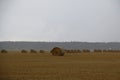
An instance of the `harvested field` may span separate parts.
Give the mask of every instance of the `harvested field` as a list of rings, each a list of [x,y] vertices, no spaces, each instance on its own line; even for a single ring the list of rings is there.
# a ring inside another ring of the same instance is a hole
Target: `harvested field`
[[[120,53],[81,53],[74,53],[69,54],[67,53],[63,56],[51,56],[53,55],[49,53],[45,53],[29,54],[30,53],[25,54],[21,54],[21,52],[14,51],[8,52],[9,53],[3,54],[0,53],[0,80],[120,80]]]

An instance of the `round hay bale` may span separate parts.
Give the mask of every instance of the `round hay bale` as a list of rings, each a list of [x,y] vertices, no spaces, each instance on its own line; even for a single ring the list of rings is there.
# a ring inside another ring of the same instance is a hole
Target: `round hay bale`
[[[50,52],[51,52],[53,56],[64,56],[65,52],[64,50],[58,47],[54,47]]]
[[[40,50],[40,53],[45,53],[45,51],[44,50]]]
[[[91,51],[87,49],[83,49],[83,52],[87,53]]]
[[[103,51],[99,49],[94,49],[94,52],[97,52],[101,53]]]
[[[7,50],[3,49],[2,51],[1,49],[1,53],[7,53]]]
[[[27,53],[27,50],[21,50],[21,53]]]
[[[29,51],[32,53],[37,53],[37,51],[32,49]]]

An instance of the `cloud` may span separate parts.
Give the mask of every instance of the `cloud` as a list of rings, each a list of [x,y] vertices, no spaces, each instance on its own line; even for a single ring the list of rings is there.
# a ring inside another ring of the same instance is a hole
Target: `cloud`
[[[120,28],[120,14],[120,4],[118,0],[73,0],[46,0],[11,0],[11,3],[10,1],[2,2],[0,7],[2,7],[0,11],[3,11],[0,15],[1,18],[0,29],[1,30],[0,35],[3,38],[0,40],[21,40],[30,41],[34,40],[38,41],[42,40],[49,41],[84,41],[97,42],[97,41],[101,42],[106,41],[104,42],[111,41],[120,41],[120,38],[118,38]]]

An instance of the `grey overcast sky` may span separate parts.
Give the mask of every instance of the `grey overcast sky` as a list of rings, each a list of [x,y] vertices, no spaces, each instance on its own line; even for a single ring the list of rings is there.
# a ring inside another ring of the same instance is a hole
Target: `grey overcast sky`
[[[90,42],[120,42],[120,0],[0,0],[0,41],[80,41],[85,42],[83,41]]]

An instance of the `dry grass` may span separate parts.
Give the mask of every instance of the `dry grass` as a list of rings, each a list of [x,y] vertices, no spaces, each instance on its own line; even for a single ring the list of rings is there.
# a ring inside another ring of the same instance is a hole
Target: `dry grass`
[[[16,51],[12,51],[5,54],[0,54],[0,80],[120,80],[120,53],[91,53],[69,54],[65,54],[65,56],[53,56],[49,53],[45,53],[41,54],[37,53],[38,54],[21,54],[20,52]]]

